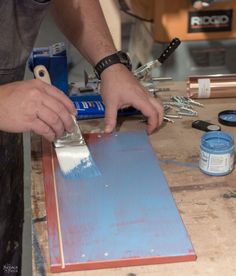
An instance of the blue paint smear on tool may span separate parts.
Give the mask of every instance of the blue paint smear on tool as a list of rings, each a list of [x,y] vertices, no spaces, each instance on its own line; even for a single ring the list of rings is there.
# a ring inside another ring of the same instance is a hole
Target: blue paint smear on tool
[[[102,134],[91,140],[87,140],[92,155],[100,171],[102,176],[79,181],[72,180],[67,181],[62,177],[59,168],[56,172],[56,177],[59,205],[61,230],[65,261],[66,264],[83,263],[97,261],[115,261],[130,258],[139,258],[185,256],[195,256],[192,245],[182,221],[171,193],[158,161],[145,132],[120,132],[109,135]],[[53,261],[58,256],[51,256]],[[49,248],[53,255],[53,248]]]

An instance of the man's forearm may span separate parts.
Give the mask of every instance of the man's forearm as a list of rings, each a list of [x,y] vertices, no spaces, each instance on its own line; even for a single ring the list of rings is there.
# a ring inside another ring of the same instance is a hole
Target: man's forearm
[[[102,11],[98,0],[52,0],[52,13],[58,25],[62,31],[73,44],[90,63],[94,65],[100,60],[106,56],[113,54],[116,50],[110,33],[108,28]]]

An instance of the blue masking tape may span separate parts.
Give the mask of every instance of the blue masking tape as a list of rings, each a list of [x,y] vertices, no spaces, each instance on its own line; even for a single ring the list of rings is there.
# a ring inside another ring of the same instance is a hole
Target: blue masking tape
[[[199,166],[202,171],[207,174],[216,176],[225,175],[229,173],[233,170],[234,158],[234,140],[231,134],[220,131],[211,131],[213,132],[208,132],[203,135],[201,139],[200,150],[200,155]]]

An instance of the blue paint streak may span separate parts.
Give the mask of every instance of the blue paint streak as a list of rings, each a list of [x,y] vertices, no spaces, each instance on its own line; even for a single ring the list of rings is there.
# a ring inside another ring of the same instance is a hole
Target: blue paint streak
[[[199,166],[197,162],[196,163],[192,162],[180,162],[175,160],[167,159],[165,160],[160,160],[161,163],[170,164],[174,164],[178,166],[184,167],[199,168]]]
[[[77,166],[71,170],[67,173],[66,174],[62,172],[65,179],[81,179],[94,177],[101,176],[101,174],[94,161],[91,156],[88,159],[87,157],[85,161],[81,160],[81,163]]]
[[[46,274],[45,267],[45,263],[44,259],[39,243],[37,232],[35,228],[34,222],[32,225],[33,242],[35,258],[35,266],[38,273],[40,273],[41,276],[45,276]]]

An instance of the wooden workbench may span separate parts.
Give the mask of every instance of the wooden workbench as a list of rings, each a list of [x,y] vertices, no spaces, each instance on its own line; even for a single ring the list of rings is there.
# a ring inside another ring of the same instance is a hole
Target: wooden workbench
[[[197,275],[232,276],[236,274],[236,169],[230,174],[226,176],[214,177],[203,174],[198,167],[200,138],[204,132],[191,128],[191,122],[196,118],[186,117],[182,119],[176,120],[174,124],[164,123],[160,129],[150,136],[150,140],[156,152],[163,171],[166,177],[183,220],[189,234],[198,258],[196,262],[188,262],[157,265],[138,266],[110,269],[62,273],[56,274],[62,276],[83,276],[124,276],[129,275],[154,276],[184,276]],[[40,137],[32,136],[32,205],[33,253],[33,275],[51,275],[49,268],[49,256],[47,238],[47,221],[45,209],[44,187],[43,182]],[[204,104],[204,108],[197,108],[199,114],[198,119],[207,120],[217,124],[217,114],[224,109],[235,109],[236,99],[209,99],[200,101]],[[119,119],[118,126],[120,131],[144,129],[145,125],[139,117]],[[102,120],[81,121],[82,132],[100,132],[104,126]],[[172,88],[173,94],[185,94],[185,87],[182,83],[165,84]],[[231,132],[236,140],[236,127],[222,126],[222,130]],[[162,94],[161,97],[166,98],[168,94]]]

